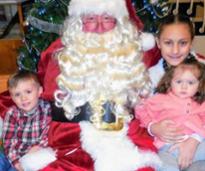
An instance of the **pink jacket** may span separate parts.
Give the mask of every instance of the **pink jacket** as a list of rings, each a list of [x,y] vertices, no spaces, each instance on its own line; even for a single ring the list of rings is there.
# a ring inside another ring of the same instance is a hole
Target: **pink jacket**
[[[147,127],[149,123],[153,122],[157,122],[161,120],[168,119],[173,121],[184,130],[183,134],[184,133],[188,135],[195,133],[199,134],[201,136],[205,137],[205,103],[201,104],[201,105],[197,103],[191,99],[181,99],[177,97],[173,94],[171,93],[167,93],[169,94],[157,94],[151,97],[143,102],[144,103],[135,107],[135,114],[136,118],[139,118],[141,122],[141,126],[146,127]],[[156,147],[160,148],[165,143],[160,141],[160,139],[156,137],[154,142],[156,146]]]

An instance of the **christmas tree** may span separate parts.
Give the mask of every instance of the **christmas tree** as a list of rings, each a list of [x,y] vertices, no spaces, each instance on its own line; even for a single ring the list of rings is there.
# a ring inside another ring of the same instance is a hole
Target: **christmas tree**
[[[168,0],[133,0],[133,4],[136,10],[136,13],[144,23],[144,31],[155,33],[160,22],[164,17],[171,13],[172,9],[172,4],[169,3]]]
[[[37,71],[37,66],[40,56],[41,52],[47,48],[50,44],[60,36],[60,32],[62,24],[65,18],[68,14],[67,8],[69,3],[69,0],[37,0],[32,3],[31,9],[27,12],[26,17],[26,21],[25,23],[26,27],[25,36],[23,42],[24,42],[24,46],[19,49],[19,56],[17,62],[18,66],[20,70],[26,70]]]
[[[23,70],[28,70],[37,71],[37,66],[40,56],[41,52],[47,48],[50,44],[60,36],[60,31],[62,27],[63,22],[68,15],[68,10],[69,0],[35,0],[32,5],[30,10],[26,15],[26,25],[27,27],[24,40],[24,46],[19,49],[19,55],[17,63],[20,70],[25,69]],[[158,24],[162,18],[169,14],[171,7],[167,0],[132,0],[133,6],[135,7],[137,15],[140,17],[144,24],[144,30],[150,32],[155,32]]]

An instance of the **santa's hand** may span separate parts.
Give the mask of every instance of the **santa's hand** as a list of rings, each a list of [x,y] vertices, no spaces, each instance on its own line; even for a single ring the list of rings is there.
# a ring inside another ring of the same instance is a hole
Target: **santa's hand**
[[[180,142],[184,140],[184,134],[182,134],[182,130],[181,128],[176,126],[176,125],[173,121],[169,120],[164,120],[154,123],[150,126],[150,130],[153,135],[161,139],[162,141],[170,143],[175,143]]]

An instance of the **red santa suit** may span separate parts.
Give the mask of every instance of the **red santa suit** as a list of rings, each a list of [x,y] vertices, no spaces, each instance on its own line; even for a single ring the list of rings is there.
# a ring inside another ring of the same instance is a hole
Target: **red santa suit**
[[[161,163],[155,153],[156,149],[153,145],[153,140],[144,128],[139,127],[139,122],[137,119],[133,119],[125,124],[121,130],[115,131],[106,131],[98,129],[91,123],[86,115],[88,109],[84,106],[80,108],[80,113],[69,121],[64,115],[64,110],[61,108],[56,108],[53,102],[53,121],[51,125],[49,137],[49,144],[56,153],[56,160],[43,169],[41,171],[50,171],[54,170],[84,171],[90,170],[103,171],[137,170],[142,171],[151,171],[159,167]],[[38,73],[45,91],[42,95],[47,100],[53,101],[54,97],[54,91],[59,88],[56,82],[56,78],[62,71],[57,60],[54,56],[59,49],[65,48],[60,39],[58,39],[45,51],[42,54],[39,64]],[[101,0],[89,0],[89,2],[83,2],[83,6],[87,3],[102,3]],[[75,4],[71,3],[71,7],[75,8]],[[124,4],[124,0],[120,0],[119,2]],[[108,2],[102,2],[107,4]]]
[[[53,149],[57,150],[57,160],[52,163],[41,171],[50,171],[54,170],[61,171],[83,171],[94,170],[93,164],[93,160],[89,154],[82,148],[80,138],[81,129],[78,122],[70,122],[64,117],[63,113],[57,115],[53,113],[55,115],[55,119],[52,121],[50,130],[49,139],[49,144]],[[39,63],[38,73],[45,91],[43,92],[42,97],[52,101],[54,92],[58,88],[55,80],[57,76],[60,72],[57,62],[52,56],[58,49],[62,47],[61,39],[57,39],[56,41],[51,44],[49,48],[42,53],[41,59]],[[137,119],[133,119],[129,124],[127,132],[127,138],[131,140],[133,144],[135,144],[138,148],[142,150],[156,152],[156,148],[153,145],[153,138],[148,135],[147,130],[139,126],[140,124]],[[155,170],[152,168],[152,164],[147,164],[147,167],[143,166],[140,170],[139,168],[138,171],[150,171]],[[127,160],[127,156],[120,156],[126,160]],[[110,163],[114,162],[114,158]],[[153,160],[153,158],[150,159]]]

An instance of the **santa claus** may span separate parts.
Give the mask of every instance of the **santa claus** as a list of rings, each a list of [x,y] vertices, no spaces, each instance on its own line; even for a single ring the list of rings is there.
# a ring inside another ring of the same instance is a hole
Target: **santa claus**
[[[46,162],[46,166],[42,171],[62,170],[63,171],[86,171],[90,170],[101,171],[128,171],[141,170],[148,171],[159,168],[161,163],[152,144],[152,138],[147,134],[145,129],[139,127],[139,121],[133,118],[132,111],[132,107],[139,103],[140,99],[149,94],[150,84],[145,67],[142,61],[143,51],[154,45],[154,38],[149,37],[147,43],[144,42],[144,35],[140,34],[141,23],[135,15],[130,0],[71,0],[69,6],[69,17],[65,22],[62,37],[51,45],[42,55],[39,67],[39,75],[44,86],[44,90],[43,97],[51,101],[52,105],[53,120],[51,125],[49,137],[49,144],[53,152],[45,154],[52,160]],[[33,167],[38,166],[36,162]],[[24,163],[28,163],[25,159]]]

